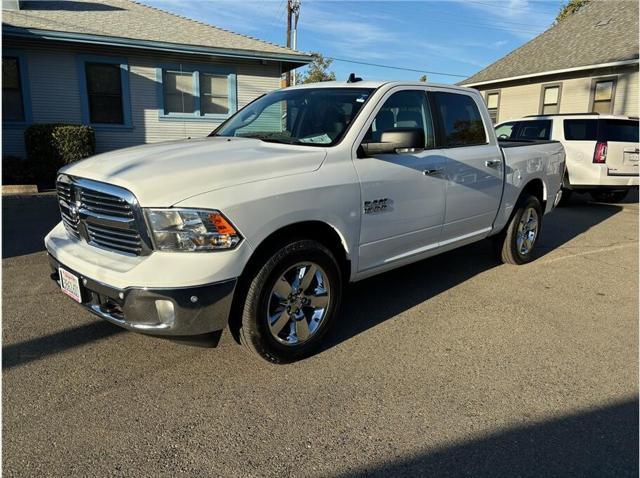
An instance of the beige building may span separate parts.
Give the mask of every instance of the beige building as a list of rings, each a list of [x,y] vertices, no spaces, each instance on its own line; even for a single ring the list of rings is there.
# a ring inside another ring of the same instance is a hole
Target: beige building
[[[592,0],[589,4],[559,24],[555,25],[524,45],[459,84],[478,89],[483,93],[494,122],[501,122],[529,115],[544,114],[593,112],[637,116],[639,112],[638,63],[639,52],[638,35],[638,0]]]

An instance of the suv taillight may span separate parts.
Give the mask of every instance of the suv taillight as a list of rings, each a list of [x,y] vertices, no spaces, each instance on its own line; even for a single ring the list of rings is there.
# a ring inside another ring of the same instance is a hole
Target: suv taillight
[[[600,141],[596,143],[593,159],[593,163],[605,163],[607,154],[607,141]]]

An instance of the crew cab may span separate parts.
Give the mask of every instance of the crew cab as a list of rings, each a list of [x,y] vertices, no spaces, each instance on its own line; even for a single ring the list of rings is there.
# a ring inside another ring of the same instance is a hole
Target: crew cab
[[[589,193],[596,201],[609,202],[618,202],[623,200],[631,188],[637,188],[639,184],[639,118],[626,116],[589,113],[579,114],[537,115],[496,125],[496,133],[499,140],[522,139],[551,139],[559,141],[563,144],[566,155],[566,173],[563,179],[563,192],[561,204],[567,204],[572,193]]]
[[[62,220],[45,238],[54,277],[64,293],[98,316],[135,332],[176,337],[218,333],[228,325],[240,342],[266,360],[277,363],[290,362],[313,353],[332,323],[350,320],[338,314],[344,285],[492,236],[502,261],[515,264],[530,262],[539,239],[544,214],[551,212],[560,197],[565,155],[561,143],[550,141],[520,141],[498,142],[481,95],[473,89],[424,83],[354,81],[302,85],[267,93],[237,112],[207,137],[147,145],[106,153],[63,167],[56,178]]]

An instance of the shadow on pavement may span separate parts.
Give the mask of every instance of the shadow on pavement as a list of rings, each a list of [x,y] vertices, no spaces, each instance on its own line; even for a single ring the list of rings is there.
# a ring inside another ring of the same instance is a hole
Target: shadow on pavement
[[[638,402],[637,398],[612,405],[535,424],[511,429],[464,443],[438,449],[397,461],[356,470],[337,476],[344,477],[418,477],[484,477],[489,478],[514,477],[638,477]]]
[[[2,369],[7,370],[20,365],[43,358],[49,355],[57,353],[94,341],[106,338],[125,331],[125,330],[105,321],[98,321],[70,329],[66,329],[56,333],[11,345],[2,348]]]
[[[358,282],[350,286],[346,292],[341,314],[342,320],[338,320],[327,336],[322,350],[326,350],[395,316],[400,313],[444,292],[487,270],[500,265],[497,259],[490,240],[485,240]],[[605,204],[578,204],[567,208],[558,208],[544,218],[542,234],[536,258],[541,257],[623,210],[621,206]]]
[[[42,194],[23,196],[2,196],[2,259],[38,252],[45,250],[44,237],[60,220],[60,214],[55,193]]]

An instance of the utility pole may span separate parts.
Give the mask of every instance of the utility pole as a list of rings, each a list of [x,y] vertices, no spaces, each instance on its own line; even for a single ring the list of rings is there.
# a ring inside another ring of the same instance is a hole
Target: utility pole
[[[300,0],[287,0],[287,22],[286,45],[289,48],[297,49],[297,29],[300,7]],[[295,84],[295,76],[293,76],[291,71],[287,71],[285,77],[285,82],[286,86],[290,86],[292,83],[292,75],[293,77],[293,84]],[[292,33],[292,19],[294,28]]]

